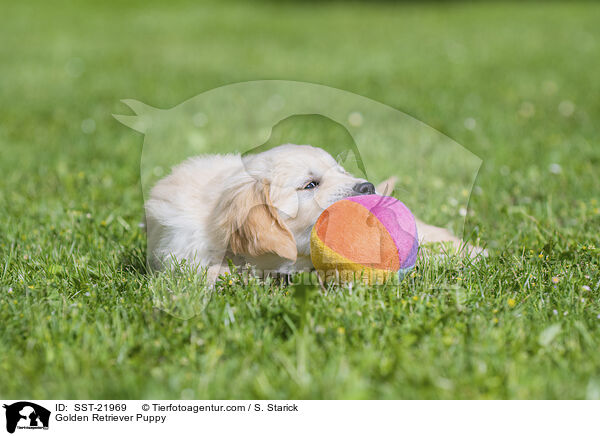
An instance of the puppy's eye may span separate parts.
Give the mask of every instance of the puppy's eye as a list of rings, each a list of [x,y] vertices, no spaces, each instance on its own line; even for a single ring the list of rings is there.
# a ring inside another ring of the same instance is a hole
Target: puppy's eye
[[[305,185],[302,189],[305,190],[310,190],[316,188],[319,184],[319,182],[317,181],[310,181],[309,183]]]

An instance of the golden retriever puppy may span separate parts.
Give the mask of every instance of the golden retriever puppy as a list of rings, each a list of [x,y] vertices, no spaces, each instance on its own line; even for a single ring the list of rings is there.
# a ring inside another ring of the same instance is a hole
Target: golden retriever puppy
[[[214,281],[219,274],[227,270],[227,258],[238,266],[250,265],[257,270],[284,274],[313,269],[310,257],[310,235],[312,227],[323,210],[335,202],[349,196],[372,194],[376,192],[374,185],[364,179],[355,177],[342,168],[334,158],[322,149],[306,145],[285,144],[255,155],[242,156],[238,154],[218,155],[194,157],[173,168],[172,173],[155,184],[146,205],[149,259],[151,267],[161,269],[182,263],[207,269],[209,281]],[[461,242],[444,229],[426,225],[418,222],[418,231],[422,242]],[[381,188],[390,193],[392,181]]]

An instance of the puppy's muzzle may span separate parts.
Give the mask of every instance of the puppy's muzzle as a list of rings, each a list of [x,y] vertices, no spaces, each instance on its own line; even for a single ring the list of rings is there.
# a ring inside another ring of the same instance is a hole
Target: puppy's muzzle
[[[369,182],[362,182],[357,184],[356,184],[353,188],[355,195],[368,195],[375,194],[375,188],[373,184]]]

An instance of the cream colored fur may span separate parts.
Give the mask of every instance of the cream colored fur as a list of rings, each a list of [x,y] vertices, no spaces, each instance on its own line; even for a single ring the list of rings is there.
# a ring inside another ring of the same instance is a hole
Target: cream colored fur
[[[258,154],[243,157],[238,154],[193,157],[173,168],[171,174],[159,181],[152,190],[146,205],[149,259],[152,267],[160,269],[182,263],[208,269],[210,281],[227,269],[226,259],[230,259],[238,266],[250,265],[258,270],[283,273],[312,269],[309,238],[312,227],[323,210],[340,199],[357,194],[353,189],[356,184],[366,181],[349,174],[324,150],[306,145],[286,144]],[[450,242],[458,246],[462,242],[445,230],[418,221],[418,232],[422,242]],[[393,188],[393,179],[378,187],[378,192],[389,193]],[[319,185],[311,190],[303,188],[312,181]]]

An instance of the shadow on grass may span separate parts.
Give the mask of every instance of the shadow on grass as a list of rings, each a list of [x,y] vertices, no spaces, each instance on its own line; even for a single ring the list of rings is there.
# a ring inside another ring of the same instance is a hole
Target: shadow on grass
[[[144,276],[149,276],[150,271],[146,263],[146,256],[145,249],[141,249],[140,247],[134,247],[121,254],[120,258],[119,263],[124,271],[129,273],[136,274]]]

